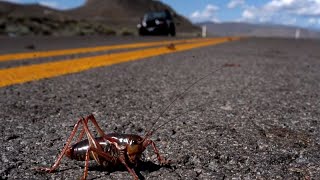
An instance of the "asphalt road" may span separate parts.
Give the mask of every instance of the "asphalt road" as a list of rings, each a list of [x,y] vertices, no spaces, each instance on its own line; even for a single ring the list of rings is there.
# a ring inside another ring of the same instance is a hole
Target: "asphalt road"
[[[159,166],[150,147],[145,153],[144,161],[138,166],[137,173],[141,179],[313,179],[320,179],[320,41],[279,39],[256,39],[252,38],[188,51],[154,57],[143,60],[93,69],[79,73],[6,87],[0,89],[0,149],[1,153],[0,166],[0,179],[77,179],[82,176],[84,163],[67,159],[63,160],[58,171],[50,174],[34,171],[31,167],[42,166],[51,166],[60,152],[78,118],[93,113],[101,126],[106,132],[130,133],[143,135],[164,107],[169,104],[176,95],[198,78],[226,64],[241,65],[224,68],[195,85],[184,97],[179,99],[166,113],[159,123],[184,112],[180,117],[157,131],[152,138],[165,158],[172,160],[172,164],[168,167]],[[132,179],[131,175],[122,167],[109,170],[99,168],[93,161],[90,166],[88,179]],[[8,46],[8,51],[15,52]]]
[[[109,45],[122,44],[129,43],[146,42],[167,40],[182,39],[182,37],[174,37],[166,38],[162,36],[147,36],[142,38],[135,36],[92,36],[58,37],[46,36],[32,37],[34,36],[26,37],[0,37],[0,54],[20,52],[28,52],[48,50],[66,49],[84,47],[91,47]]]

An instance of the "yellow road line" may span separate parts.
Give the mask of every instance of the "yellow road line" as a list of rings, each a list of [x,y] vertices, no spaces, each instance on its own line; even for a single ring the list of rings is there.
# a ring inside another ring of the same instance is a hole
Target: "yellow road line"
[[[12,61],[25,59],[38,58],[49,57],[65,55],[76,54],[102,51],[113,50],[126,49],[139,48],[151,46],[164,45],[172,43],[188,43],[202,41],[208,40],[209,39],[197,38],[193,38],[195,39],[165,41],[148,42],[138,43],[127,44],[115,45],[102,46],[81,48],[70,49],[60,50],[42,51],[34,52],[20,53],[16,53],[0,55],[0,62],[7,61]]]
[[[111,65],[150,57],[159,55],[172,53],[176,52],[189,50],[195,48],[217,44],[232,40],[229,38],[215,38],[217,39],[200,42],[185,44],[180,44],[170,48],[168,47],[159,47],[120,53],[90,57],[53,62],[11,68],[0,70],[0,87],[2,87],[22,83],[37,80],[45,78],[49,78],[67,74],[74,73],[98,67]]]

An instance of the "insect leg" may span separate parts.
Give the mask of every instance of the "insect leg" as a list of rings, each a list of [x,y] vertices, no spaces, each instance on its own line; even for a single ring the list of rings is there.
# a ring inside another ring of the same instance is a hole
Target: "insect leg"
[[[151,144],[155,154],[157,155],[157,158],[160,164],[163,165],[168,164],[170,161],[167,160],[160,155],[159,151],[156,146],[154,142],[153,141],[148,139],[148,141],[147,139],[143,145],[145,147],[149,146]]]
[[[107,136],[104,132],[100,127],[97,122],[94,116],[93,115],[93,114],[90,115],[85,118],[86,123],[87,121],[88,123],[89,119],[94,126],[98,132],[98,134],[99,134],[101,138],[102,136],[104,140],[109,141],[110,141],[110,143],[114,144],[118,149],[120,148],[117,143],[114,143],[114,140]]]
[[[98,125],[93,115],[92,114],[90,115],[85,118],[82,119],[84,119],[84,123],[88,124],[88,120],[91,120],[94,125],[98,131],[101,137],[102,137],[102,134],[104,134],[102,130]],[[85,132],[84,128],[82,128],[80,133],[76,142],[77,142],[81,141],[83,137]]]
[[[87,158],[89,158],[89,149],[95,157],[96,156],[98,155],[101,156],[110,161],[112,161],[113,160],[111,156],[106,153],[105,153],[101,150],[94,147],[96,146],[90,146],[86,155],[86,167],[87,169],[88,164]],[[98,132],[101,137],[106,137],[105,133],[102,130],[98,124],[96,120],[92,114],[85,119],[86,121],[90,120],[96,128],[98,131]],[[125,166],[131,175],[135,177],[133,178],[137,180],[139,179],[134,170],[128,166],[125,160],[125,156],[123,155],[122,154],[119,158],[120,160]],[[87,129],[88,129],[86,124],[84,127],[86,132],[88,132],[87,134],[88,136],[89,142],[89,144],[91,140],[93,145],[95,140],[91,134]],[[83,176],[86,176],[87,170],[86,168]],[[100,146],[98,143],[97,144]],[[111,158],[111,160],[109,159]],[[90,136],[92,137],[89,137]]]
[[[122,151],[120,151],[121,153],[121,157],[120,155],[119,159],[124,166],[126,167],[129,172],[134,178],[136,180],[140,179],[139,178],[133,169],[129,167],[127,163],[126,162],[125,156],[124,155]]]
[[[82,139],[84,135],[85,131],[83,127],[82,128],[78,136],[76,143],[80,142]]]
[[[80,142],[85,132],[89,142],[89,147],[86,153],[85,160],[85,168],[83,176],[81,179],[85,180],[88,174],[88,166],[90,157],[90,153],[91,151],[92,155],[97,163],[100,164],[101,164],[101,162],[98,156],[99,155],[103,157],[106,161],[111,161],[113,160],[111,156],[106,153],[103,152],[102,148],[92,135],[88,127],[88,117],[84,119],[80,119],[78,123],[75,125],[82,123],[83,127],[79,135],[78,142],[79,140]],[[75,132],[78,128],[78,126],[76,130],[74,130],[73,129],[72,138],[71,136],[68,140],[70,139],[69,145],[75,133]],[[65,149],[61,154],[61,158],[58,160],[60,161],[65,152],[64,153]]]
[[[88,116],[84,119],[88,122],[89,119],[93,124],[97,130],[100,136],[103,137],[105,136],[105,134],[103,130],[101,129],[96,120],[94,116],[92,115],[94,114],[92,114]]]
[[[94,153],[98,155],[108,161],[111,162],[115,160],[113,157],[103,151],[102,151],[91,146],[90,146],[87,151],[86,154],[85,162],[85,166],[84,173],[82,179],[85,180],[88,174],[88,168],[90,157],[90,153]]]
[[[88,148],[93,148],[91,147],[98,149],[100,151],[102,151],[102,147],[101,146],[95,139],[91,133],[88,127],[88,119],[90,116],[87,117],[87,118],[82,121],[84,121],[83,126],[83,127],[88,139],[90,147]],[[93,152],[91,152],[94,159],[100,166],[101,162],[100,162],[98,154],[92,151]]]
[[[60,163],[61,160],[70,146],[70,144],[77,131],[80,124],[82,123],[83,119],[79,119],[77,123],[75,125],[67,141],[66,140],[66,145],[64,147],[62,151],[55,162],[51,168],[39,167],[34,168],[37,170],[43,171],[52,172],[57,168]]]

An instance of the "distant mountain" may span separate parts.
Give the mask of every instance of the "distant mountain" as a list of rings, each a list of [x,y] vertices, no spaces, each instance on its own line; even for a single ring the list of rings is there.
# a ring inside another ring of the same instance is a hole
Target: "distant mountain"
[[[6,18],[4,17],[13,18],[20,18],[25,17],[23,18],[38,17],[60,19],[66,18],[66,16],[63,12],[46,7],[36,4],[29,4],[23,5],[7,2],[2,1],[1,3],[0,1],[0,18]]]
[[[291,26],[280,25],[266,24],[259,24],[241,23],[237,23],[233,22],[229,23],[220,23],[206,22],[202,22],[204,23],[199,23],[196,25],[201,26],[206,25],[207,27],[207,32],[212,35],[217,36],[239,36],[262,37],[279,37],[294,38],[298,29],[299,33],[300,31],[300,37],[303,38],[320,38],[320,32],[310,30],[302,28]]]
[[[173,13],[176,24],[177,34],[189,33],[190,34],[199,34],[200,28],[192,24],[190,21],[176,13],[172,8],[161,2],[154,0],[87,0],[83,6],[74,9],[61,11],[35,4],[23,5],[0,1],[0,35],[51,35],[75,35],[98,34],[112,34],[119,33],[119,31],[126,31],[122,34],[132,34],[136,33],[136,26],[140,19],[146,12],[153,11],[163,10],[167,9]]]
[[[159,1],[151,0],[87,0],[85,4],[81,7],[70,10],[66,12],[69,15],[78,19],[93,20],[101,22],[108,23],[115,26],[119,26],[128,25],[131,27],[135,27],[142,17],[146,12],[163,10],[167,9],[173,13],[177,27],[177,32],[190,32],[199,31],[199,28],[193,25],[190,21],[176,13],[172,8],[165,4]]]

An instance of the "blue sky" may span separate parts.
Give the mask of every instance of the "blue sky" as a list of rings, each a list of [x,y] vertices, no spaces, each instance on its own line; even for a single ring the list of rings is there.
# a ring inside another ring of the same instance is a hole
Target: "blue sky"
[[[219,22],[240,22],[263,23],[269,23],[289,25],[320,29],[320,0],[160,0],[169,5],[179,13],[194,22],[210,21]],[[59,9],[64,9],[73,8],[82,5],[86,0],[5,0],[8,1],[22,3],[36,3]]]

